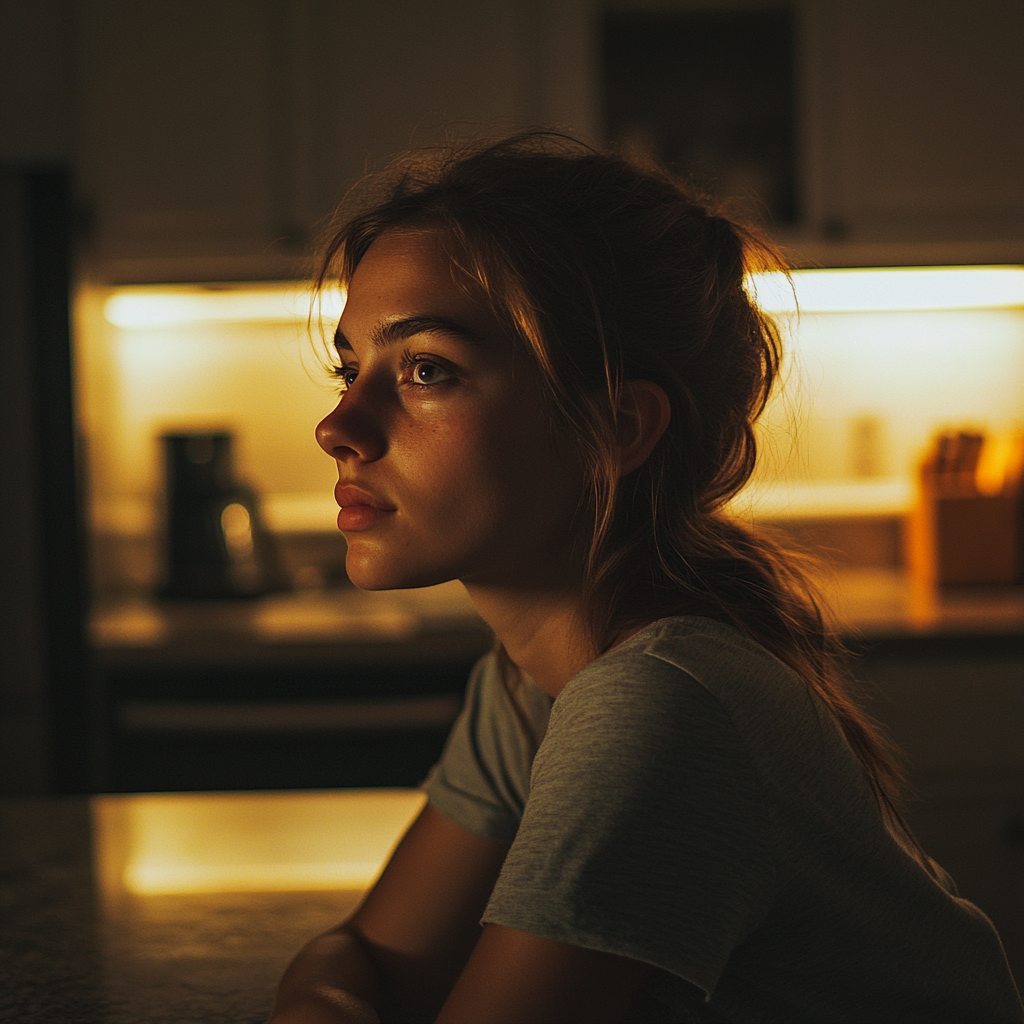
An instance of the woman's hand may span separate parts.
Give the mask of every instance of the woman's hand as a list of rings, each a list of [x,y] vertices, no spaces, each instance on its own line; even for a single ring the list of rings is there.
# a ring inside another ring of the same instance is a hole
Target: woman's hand
[[[379,998],[379,987],[375,971],[355,937],[347,933],[342,927],[315,938],[308,943],[289,966],[281,982],[269,1024],[379,1024],[380,1019],[374,1004]]]
[[[373,1007],[348,993],[334,991],[317,994],[293,1002],[280,1012],[275,1011],[267,1024],[380,1024],[380,1018]]]

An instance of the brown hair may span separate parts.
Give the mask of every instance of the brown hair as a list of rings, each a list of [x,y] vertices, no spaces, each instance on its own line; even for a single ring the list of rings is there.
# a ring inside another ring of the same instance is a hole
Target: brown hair
[[[901,772],[880,732],[847,693],[837,664],[840,648],[797,556],[727,515],[724,508],[750,478],[757,456],[754,427],[779,373],[781,352],[776,325],[750,300],[743,282],[748,272],[784,269],[775,249],[759,232],[735,223],[661,169],[592,150],[559,134],[527,133],[478,148],[412,154],[372,181],[373,203],[353,218],[340,211],[321,252],[317,288],[335,279],[345,286],[374,239],[395,227],[436,229],[448,253],[496,314],[533,355],[542,373],[555,424],[572,438],[588,470],[589,488],[582,508],[588,638],[596,655],[629,631],[665,615],[695,613],[725,620],[791,667],[833,715],[870,781],[885,818],[909,835],[897,807]],[[671,404],[671,423],[644,465],[620,480],[615,435],[621,383],[642,378],[661,385]]]

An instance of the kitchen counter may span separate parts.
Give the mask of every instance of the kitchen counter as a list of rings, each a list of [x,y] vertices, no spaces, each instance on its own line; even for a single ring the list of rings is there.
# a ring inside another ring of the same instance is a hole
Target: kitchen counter
[[[841,632],[869,643],[916,637],[920,638],[1017,637],[1024,635],[1024,586],[972,586],[932,588],[917,585],[904,570],[872,567],[860,568],[846,567],[818,581],[833,611]]]
[[[267,1019],[276,982],[288,961],[307,939],[340,921],[356,903],[369,875],[421,801],[419,793],[253,794],[199,796],[0,799],[0,900],[0,1020],[25,1024],[253,1024]],[[342,828],[354,802],[371,809],[370,822],[380,834],[367,836],[367,821],[347,830],[348,843],[365,843],[373,865],[357,864],[355,873],[331,873],[332,865],[299,864],[294,857],[280,872],[281,836]],[[152,851],[154,839],[178,838],[177,863],[187,883],[161,884],[153,864],[137,863]],[[215,891],[230,886],[201,863],[204,857],[239,875],[244,891]],[[259,828],[239,828],[240,819],[259,814]],[[329,887],[315,889],[317,867]],[[254,869],[276,867],[273,878]]]
[[[237,789],[288,789],[417,785],[433,762],[458,711],[469,668],[493,641],[460,584],[454,583],[421,590],[367,593],[348,587],[274,595],[257,600],[226,602],[156,602],[138,598],[99,606],[91,624],[101,683],[98,692],[105,769],[95,776],[93,789],[120,792]],[[904,574],[893,569],[844,569],[821,581],[853,654],[951,655],[1024,649],[1024,587],[970,588],[929,593],[916,590]]]
[[[91,622],[93,640],[104,662],[159,660],[173,665],[213,659],[223,663],[251,660],[258,649],[258,659],[311,661],[345,652],[345,661],[414,662],[441,656],[461,657],[487,648],[490,634],[459,584],[453,583],[416,591],[362,592],[350,587],[271,596],[250,602],[154,602],[141,598],[104,603]],[[939,591],[916,587],[903,570],[871,567],[841,569],[818,580],[844,632],[869,638],[982,634],[1008,635],[1024,633],[1024,586],[945,588]]]
[[[350,586],[272,595],[254,600],[157,602],[144,597],[100,602],[91,621],[92,640],[103,664],[157,664],[164,666],[267,664],[339,665],[384,664],[397,666],[474,659],[491,645],[491,635],[460,584],[452,583],[416,590],[369,593]]]
[[[297,835],[291,808],[308,808],[307,820],[339,826],[349,793],[208,794],[0,800],[0,1020],[29,1024],[244,1023],[265,1020],[276,978],[305,939],[337,922],[355,904],[381,853],[380,838],[355,868],[268,845],[268,838]],[[907,753],[919,799],[911,806],[911,823],[929,851],[952,872],[963,892],[996,920],[1016,972],[1024,971],[1023,896],[1020,873],[1022,660],[1024,653],[1024,588],[975,588],[921,595],[896,571],[843,571],[829,584],[851,645],[869,652],[862,663],[877,693],[873,708]],[[280,597],[243,605],[160,607],[139,602],[110,607],[96,619],[98,651],[107,664],[159,665],[168,656],[187,668],[216,658],[243,671],[265,662],[351,667],[381,663],[421,674],[425,660],[470,658],[487,646],[487,631],[452,589],[418,611],[419,595],[364,595],[352,590]],[[190,841],[179,851],[190,865],[184,873],[134,855],[218,831],[235,846]],[[118,713],[172,713],[152,697],[129,704],[126,694]],[[139,746],[152,747],[161,734],[156,719],[135,735]],[[328,837],[331,849],[363,837],[362,825]],[[239,723],[259,740],[262,763],[269,737],[257,721]],[[261,824],[255,834],[238,824],[240,811]],[[394,811],[384,831],[397,836],[402,812]],[[226,724],[220,722],[209,743],[223,748]],[[316,734],[305,732],[294,748],[309,746]],[[233,877],[249,891],[223,891]],[[161,820],[174,826],[162,834],[150,827]],[[324,707],[309,707],[320,726]]]

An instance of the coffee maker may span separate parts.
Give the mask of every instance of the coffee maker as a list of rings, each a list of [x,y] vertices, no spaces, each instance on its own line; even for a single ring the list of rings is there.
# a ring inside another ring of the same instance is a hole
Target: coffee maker
[[[229,432],[167,434],[162,436],[166,485],[165,547],[166,553],[166,576],[158,596],[169,599],[251,598],[287,588],[275,542],[263,525],[255,492],[235,479],[232,462],[233,437]]]

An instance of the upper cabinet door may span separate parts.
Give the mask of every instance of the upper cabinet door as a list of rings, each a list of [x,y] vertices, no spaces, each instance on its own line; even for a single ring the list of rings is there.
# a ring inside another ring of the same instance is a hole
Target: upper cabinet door
[[[250,0],[84,0],[78,10],[79,87],[78,104],[78,151],[79,187],[91,217],[88,257],[111,270],[114,277],[134,260],[214,258],[263,252],[273,241],[273,171],[270,141],[272,3]]]
[[[802,10],[809,227],[830,236],[858,241],[1024,240],[1024,4],[1010,0],[804,0]]]
[[[283,277],[303,273],[303,258],[339,199],[367,167],[380,166],[398,151],[449,135],[491,133],[540,122],[600,142],[600,28],[602,12],[644,12],[652,5],[632,0],[74,0],[76,166],[87,226],[82,265],[85,274],[111,282]],[[876,245],[877,258],[892,262],[1003,262],[1024,259],[1024,3],[1006,0],[792,0],[796,107],[794,212],[780,235],[820,262],[868,259],[857,245]],[[718,0],[663,0],[658,11],[722,10]],[[73,0],[37,0],[62,7]]]
[[[434,143],[443,135],[504,131],[530,120],[530,106],[544,86],[527,54],[544,43],[535,30],[552,20],[513,0],[352,0],[79,0],[79,185],[92,224],[84,250],[87,272],[109,281],[285,276],[302,270],[300,260],[340,198],[368,167],[379,166],[408,146]],[[576,66],[587,35],[581,30],[561,52]],[[551,7],[585,10],[585,0],[552,0]]]

